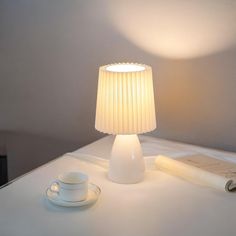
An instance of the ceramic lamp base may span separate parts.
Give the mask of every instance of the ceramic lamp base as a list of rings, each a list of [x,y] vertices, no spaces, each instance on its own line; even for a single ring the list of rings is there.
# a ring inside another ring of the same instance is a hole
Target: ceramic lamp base
[[[113,144],[111,156],[108,175],[109,179],[116,183],[129,184],[136,183],[142,181],[144,177],[145,166],[140,143],[137,135],[117,135]]]

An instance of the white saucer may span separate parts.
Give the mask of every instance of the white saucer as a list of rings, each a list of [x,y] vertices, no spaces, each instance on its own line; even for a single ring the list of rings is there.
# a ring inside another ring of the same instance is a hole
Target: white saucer
[[[88,205],[92,204],[97,201],[98,198],[101,192],[101,190],[97,185],[90,183],[89,184],[88,195],[86,200],[80,201],[76,201],[74,202],[61,200],[56,192],[52,192],[49,187],[48,189],[47,187],[46,194],[46,198],[51,202],[56,205],[66,207],[79,207]]]

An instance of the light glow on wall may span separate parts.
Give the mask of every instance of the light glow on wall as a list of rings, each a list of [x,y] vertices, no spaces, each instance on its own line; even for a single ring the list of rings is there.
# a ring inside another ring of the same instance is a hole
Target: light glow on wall
[[[171,58],[190,58],[199,57],[215,53],[226,49],[235,45],[236,41],[236,1],[228,0],[163,0],[140,0],[130,1],[120,0],[118,1],[112,1],[112,4],[107,3],[109,16],[114,27],[125,37],[134,44],[148,52],[159,56]]]

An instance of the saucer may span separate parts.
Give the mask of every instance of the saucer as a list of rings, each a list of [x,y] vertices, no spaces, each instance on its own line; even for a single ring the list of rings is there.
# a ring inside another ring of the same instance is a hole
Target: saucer
[[[66,207],[79,207],[88,205],[92,204],[97,201],[98,198],[101,192],[101,189],[96,185],[92,183],[89,183],[88,188],[88,195],[86,199],[82,201],[65,201],[59,198],[58,194],[56,192],[52,192],[49,187],[48,189],[47,187],[46,194],[46,198],[51,202],[56,205]]]

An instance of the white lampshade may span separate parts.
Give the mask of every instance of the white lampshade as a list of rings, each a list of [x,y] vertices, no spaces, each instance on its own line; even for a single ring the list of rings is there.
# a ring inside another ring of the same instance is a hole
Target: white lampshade
[[[109,65],[101,66],[99,70],[99,76],[97,98],[96,116],[95,127],[99,131],[110,134],[136,134],[148,132],[154,130],[156,126],[155,106],[153,88],[152,71],[151,67],[143,64],[125,63],[118,63]]]

